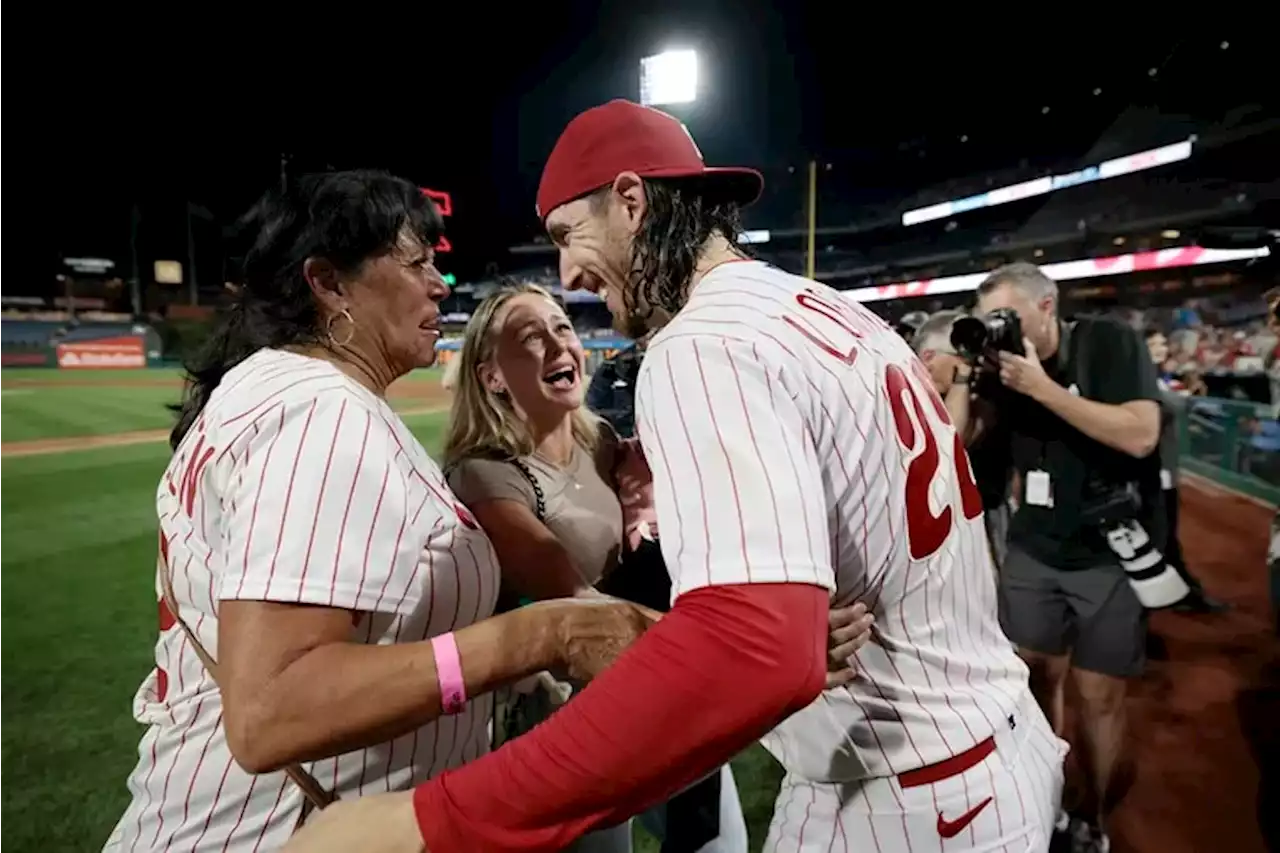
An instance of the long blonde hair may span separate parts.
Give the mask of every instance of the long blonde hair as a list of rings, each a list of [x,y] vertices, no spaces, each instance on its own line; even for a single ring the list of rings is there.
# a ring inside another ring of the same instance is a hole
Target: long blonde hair
[[[492,325],[496,314],[511,298],[532,293],[556,303],[551,293],[535,284],[521,283],[497,291],[481,302],[468,321],[461,350],[455,359],[459,362],[456,384],[453,390],[450,421],[444,451],[444,463],[446,468],[465,458],[480,456],[514,458],[530,456],[537,450],[529,431],[507,396],[491,392],[482,385],[479,369],[493,355],[495,344]],[[600,420],[583,405],[570,414],[575,442],[594,453],[600,442]]]

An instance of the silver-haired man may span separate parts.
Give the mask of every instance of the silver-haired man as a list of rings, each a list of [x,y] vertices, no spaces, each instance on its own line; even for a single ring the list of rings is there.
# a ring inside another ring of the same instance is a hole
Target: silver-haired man
[[[955,321],[965,315],[963,311],[945,310],[930,315],[918,328],[912,340],[913,346],[927,370],[969,452],[973,473],[983,501],[988,538],[996,567],[1002,566],[1006,555],[1009,517],[1008,503],[1010,464],[1007,439],[1002,441],[992,435],[996,422],[989,404],[975,396],[971,384],[974,368],[951,344],[951,332]]]

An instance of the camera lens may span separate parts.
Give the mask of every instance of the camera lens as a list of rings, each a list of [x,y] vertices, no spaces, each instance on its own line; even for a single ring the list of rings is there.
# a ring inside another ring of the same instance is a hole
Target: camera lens
[[[988,338],[988,329],[986,324],[980,319],[973,317],[960,317],[953,322],[950,340],[952,345],[960,354],[967,356],[975,356],[980,354],[985,348]]]

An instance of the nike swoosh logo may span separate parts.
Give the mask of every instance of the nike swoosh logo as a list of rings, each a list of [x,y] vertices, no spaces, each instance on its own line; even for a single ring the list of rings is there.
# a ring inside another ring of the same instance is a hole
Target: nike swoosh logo
[[[977,805],[953,821],[947,821],[939,811],[936,827],[939,836],[944,839],[952,838],[965,829],[993,799],[989,796]]]

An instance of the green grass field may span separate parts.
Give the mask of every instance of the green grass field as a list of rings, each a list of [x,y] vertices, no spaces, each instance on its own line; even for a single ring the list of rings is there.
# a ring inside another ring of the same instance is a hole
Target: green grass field
[[[0,816],[10,851],[98,850],[127,802],[124,778],[135,762],[140,727],[131,720],[130,704],[135,688],[152,667],[156,620],[153,570],[156,522],[152,495],[169,454],[163,441],[2,459],[3,576],[11,594],[3,608],[2,690],[8,701],[0,706],[3,788],[0,792]],[[176,401],[180,387],[176,373],[160,371],[61,372],[56,370],[7,370],[0,374],[0,435],[4,443],[166,429],[172,422],[164,404]],[[755,849],[763,842],[780,776],[779,767],[758,747],[737,758],[734,766]],[[444,414],[407,415],[405,420],[429,450],[437,451],[443,434]],[[637,851],[657,851],[658,845],[637,828]],[[402,408],[421,408],[424,400],[411,394],[399,400]],[[404,382],[438,382],[438,377],[426,371]]]

